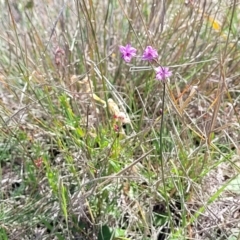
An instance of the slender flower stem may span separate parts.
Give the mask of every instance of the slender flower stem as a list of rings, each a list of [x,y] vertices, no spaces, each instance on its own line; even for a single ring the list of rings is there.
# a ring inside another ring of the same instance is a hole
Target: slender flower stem
[[[163,146],[162,141],[163,143],[162,138],[163,129],[164,113],[165,97],[166,85],[165,87],[166,83],[163,83],[163,89],[162,104],[161,118],[161,122],[159,136],[159,140],[160,154],[160,158],[162,169],[163,167]],[[164,174],[163,174],[163,178],[164,178]],[[163,170],[162,172],[163,173]]]
[[[161,121],[159,135],[159,145],[160,157],[160,161],[162,174],[162,178],[164,189],[165,195],[166,193],[165,181],[164,174],[164,168],[163,151],[163,138],[162,140],[163,130],[164,114],[165,97],[166,87],[166,83],[163,82],[163,91],[162,100]]]
[[[131,69],[128,71],[132,72],[143,71],[148,71],[153,69],[153,67],[151,66],[134,66],[129,68]]]
[[[162,180],[164,193],[165,197],[166,205],[169,215],[171,218],[171,213],[169,204],[169,200],[167,191],[165,178],[164,173],[164,167],[163,150],[163,132],[164,114],[165,100],[166,88],[166,84],[167,83],[163,82],[163,88],[162,103],[161,120],[160,128],[159,133],[159,143],[160,159]],[[158,189],[158,185],[157,183],[157,187]]]

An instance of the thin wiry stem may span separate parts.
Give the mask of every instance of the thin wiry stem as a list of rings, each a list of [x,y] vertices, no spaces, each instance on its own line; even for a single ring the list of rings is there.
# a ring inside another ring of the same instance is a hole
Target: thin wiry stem
[[[170,210],[168,195],[167,191],[165,178],[164,175],[164,167],[163,150],[163,132],[164,114],[165,97],[166,91],[166,84],[167,83],[163,82],[163,89],[162,102],[161,117],[161,121],[159,135],[159,145],[160,157],[161,173],[162,177],[163,189],[165,197],[166,206],[169,214],[168,216],[171,217]]]

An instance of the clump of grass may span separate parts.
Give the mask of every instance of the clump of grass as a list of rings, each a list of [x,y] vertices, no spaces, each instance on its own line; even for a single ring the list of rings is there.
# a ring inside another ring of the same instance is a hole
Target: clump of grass
[[[239,178],[239,115],[238,96],[239,54],[238,37],[239,7],[235,0],[231,3],[204,1],[200,4],[195,1],[121,1],[78,1],[61,4],[57,1],[23,1],[17,4],[9,0],[1,5],[1,26],[0,109],[1,113],[0,176],[2,191],[0,197],[1,210],[0,219],[0,239],[141,239],[236,239],[240,233],[237,229],[237,211],[239,203],[229,196],[229,190],[233,196],[240,196],[236,183]],[[169,67],[173,74],[169,80],[163,83],[155,79],[154,62],[146,63],[137,57],[127,64],[121,59],[118,46],[130,43],[135,47],[140,55],[148,45],[158,50],[158,64]]]

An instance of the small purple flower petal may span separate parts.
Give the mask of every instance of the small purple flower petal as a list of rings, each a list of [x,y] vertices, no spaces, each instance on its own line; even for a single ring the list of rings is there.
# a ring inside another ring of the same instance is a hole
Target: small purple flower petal
[[[132,58],[132,57],[136,56],[136,51],[138,51],[134,48],[130,46],[132,45],[128,44],[127,43],[126,47],[122,46],[119,46],[119,50],[121,54],[121,56],[124,60],[126,62],[130,62]]]
[[[150,46],[147,46],[145,50],[144,51],[142,58],[142,60],[145,60],[150,61],[159,57],[158,56],[157,50]]]
[[[170,71],[168,67],[160,67],[162,66],[158,67],[155,69],[156,73],[156,79],[157,79],[164,82],[166,79],[167,78],[171,76],[172,76],[172,72]]]

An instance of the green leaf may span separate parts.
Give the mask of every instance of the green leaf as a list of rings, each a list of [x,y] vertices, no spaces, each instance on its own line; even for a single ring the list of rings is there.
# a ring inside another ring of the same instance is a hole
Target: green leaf
[[[229,182],[228,186],[226,187],[226,191],[227,190],[240,194],[240,176],[239,174],[236,178],[235,176],[233,180]]]
[[[34,3],[33,0],[30,0],[30,2],[29,0],[25,6],[26,9],[30,9],[34,7]]]
[[[109,240],[113,239],[113,235],[114,235],[113,231],[106,225],[103,225],[100,230],[98,234],[98,240]]]
[[[5,229],[1,227],[0,230],[0,239],[3,240],[8,240],[8,237]]]

